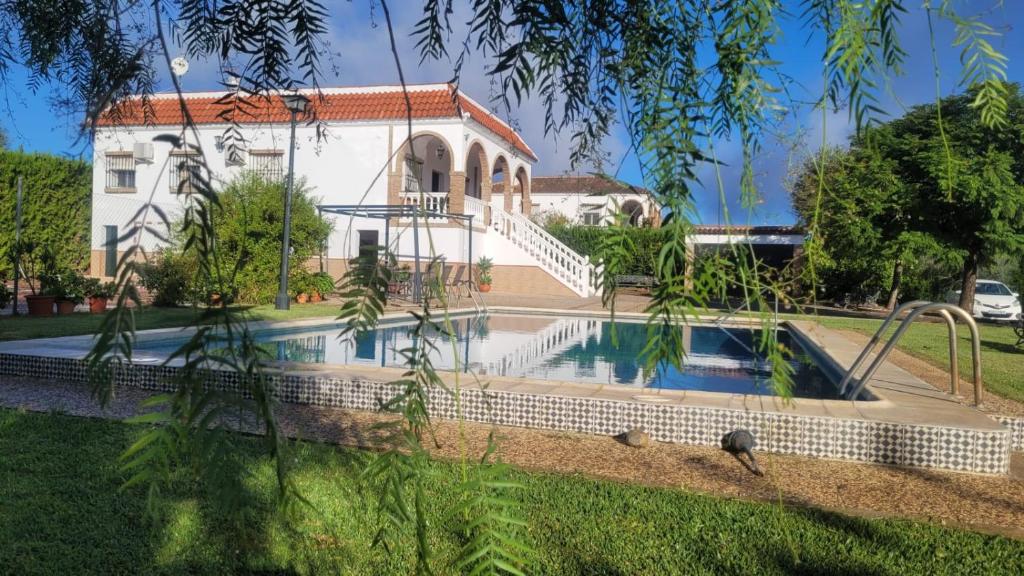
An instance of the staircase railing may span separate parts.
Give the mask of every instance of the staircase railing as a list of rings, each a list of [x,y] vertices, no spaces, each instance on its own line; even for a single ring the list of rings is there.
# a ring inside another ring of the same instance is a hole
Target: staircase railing
[[[580,296],[591,296],[597,292],[597,274],[594,266],[586,256],[581,256],[528,218],[521,214],[512,214],[499,207],[472,197],[466,197],[467,211],[475,211],[490,208],[490,227],[534,257],[543,269],[554,276]]]

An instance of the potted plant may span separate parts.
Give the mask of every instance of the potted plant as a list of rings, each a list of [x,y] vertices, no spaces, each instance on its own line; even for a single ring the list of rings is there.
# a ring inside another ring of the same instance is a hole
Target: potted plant
[[[333,278],[327,272],[319,272],[312,275],[312,282],[311,298],[313,302],[318,302],[330,296],[335,291],[335,283]]]
[[[53,292],[56,280],[55,271],[55,259],[51,251],[45,247],[38,251],[34,243],[22,240],[11,248],[16,256],[16,273],[22,276],[29,287],[31,294],[25,296],[29,316],[53,316],[56,298]]]
[[[310,292],[312,288],[312,275],[306,270],[301,268],[293,271],[289,283],[289,285],[297,303],[301,304],[308,303]]]
[[[85,301],[86,293],[86,281],[84,277],[76,271],[64,271],[55,275],[55,281],[51,292],[54,296],[58,314],[70,314],[74,313],[75,307]]]
[[[477,261],[478,277],[478,290],[485,293],[491,291],[492,278],[490,272],[493,266],[493,262],[491,258],[487,257],[482,257]]]
[[[395,269],[389,282],[388,283],[388,294],[400,294],[403,286],[407,284],[411,276],[411,267],[407,264],[403,264],[400,268]]]
[[[110,298],[114,297],[116,290],[116,284],[113,282],[102,282],[98,279],[94,278],[89,278],[86,282],[86,295],[88,296],[90,313],[95,314],[100,314],[105,312]]]

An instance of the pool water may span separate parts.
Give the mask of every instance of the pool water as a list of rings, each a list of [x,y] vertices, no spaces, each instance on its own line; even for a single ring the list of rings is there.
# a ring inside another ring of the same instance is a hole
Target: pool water
[[[490,375],[653,388],[767,395],[775,394],[770,381],[771,367],[752,353],[757,334],[752,330],[709,326],[680,327],[686,352],[683,370],[668,366],[645,375],[642,354],[648,330],[643,323],[616,321],[617,346],[612,343],[612,325],[607,319],[509,315],[491,315],[453,319],[456,342],[455,350],[448,338],[436,338],[437,349],[432,358],[437,369],[454,370],[457,349],[460,369],[471,370],[482,376]],[[339,339],[339,325],[288,331],[257,332],[257,337],[278,360],[296,362],[403,367],[403,357],[398,351],[413,345],[409,323],[387,325],[359,336]],[[779,342],[793,352],[794,393],[796,397],[838,399],[836,387],[783,330],[779,331]],[[178,345],[171,341],[140,343],[137,350],[168,353]]]

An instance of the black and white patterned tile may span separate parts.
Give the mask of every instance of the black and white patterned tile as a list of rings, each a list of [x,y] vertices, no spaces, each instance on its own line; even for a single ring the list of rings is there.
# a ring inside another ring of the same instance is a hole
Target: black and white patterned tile
[[[982,473],[1001,474],[1008,472],[1009,468],[1010,444],[1010,435],[1004,432],[984,432],[978,431],[975,444],[973,471]]]
[[[775,452],[891,464],[1002,474],[1008,471],[1010,449],[1024,449],[1024,418],[997,417],[1007,431],[984,431],[725,409],[602,399],[471,389],[460,391],[462,417],[471,421],[608,435],[615,435],[635,427],[643,427],[655,440],[715,446],[726,432],[740,428],[752,431],[760,449]],[[378,381],[319,374],[271,374],[265,384],[281,401],[370,411],[377,410],[402,391],[394,385]],[[82,360],[0,354],[0,373],[72,382],[85,382],[88,377],[86,364]],[[140,364],[119,367],[114,374],[116,384],[155,390],[174,390],[177,368]],[[457,418],[454,395],[442,389],[428,391],[430,413],[436,418]],[[252,385],[243,383],[237,373],[212,369],[206,374],[207,386],[222,390],[247,390]]]
[[[904,427],[898,424],[883,422],[869,422],[868,432],[869,448],[868,457],[866,461],[885,464],[900,464],[903,460],[903,437]]]
[[[867,461],[872,461],[873,457],[870,422],[861,420],[845,419],[837,419],[834,428],[833,444],[834,456],[840,459]]]
[[[899,452],[898,463],[904,466],[917,467],[931,467],[938,460],[940,433],[939,428],[920,426],[908,426],[903,428],[902,439],[902,448]]]
[[[959,470],[973,470],[975,463],[975,446],[977,438],[977,431],[957,428],[939,428],[937,450],[934,459],[925,465],[932,467]]]

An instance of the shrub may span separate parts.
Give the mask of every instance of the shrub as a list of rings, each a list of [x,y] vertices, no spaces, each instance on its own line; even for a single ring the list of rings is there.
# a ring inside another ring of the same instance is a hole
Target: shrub
[[[634,246],[633,257],[624,263],[623,274],[654,276],[655,263],[664,241],[661,228],[631,227],[626,229],[632,240]],[[610,229],[606,227],[555,224],[547,227],[547,231],[577,253],[587,256],[592,260],[598,260],[603,238],[608,234]]]
[[[152,305],[171,307],[197,301],[199,290],[194,280],[196,276],[196,264],[194,258],[176,252],[172,250],[162,250],[155,253],[151,258],[140,267],[139,272],[141,284],[149,291],[153,299]]]
[[[219,195],[222,209],[214,214],[214,227],[222,259],[222,274],[231,281],[239,301],[250,303],[272,303],[277,293],[280,268],[281,240],[283,233],[283,201],[285,189],[283,183],[266,181],[253,174],[246,174],[234,179]],[[300,180],[293,191],[289,267],[293,271],[299,270],[322,249],[331,231],[331,225],[319,215],[314,200]]]
[[[84,271],[88,264],[90,240],[91,196],[92,171],[88,163],[49,155],[0,150],[0,202],[5,207],[0,212],[0,254],[13,254],[15,238],[15,213],[17,182],[19,176],[23,177],[23,201],[21,238],[24,246],[51,247],[54,252],[55,263],[60,269]],[[0,259],[0,273],[13,277],[13,259]]]
[[[334,279],[327,272],[319,272],[312,275],[311,282],[313,289],[322,296],[326,297],[333,293],[336,287]]]
[[[292,269],[290,273],[288,286],[292,296],[294,297],[300,294],[310,294],[315,291],[316,285],[312,274],[308,270],[301,268]]]
[[[85,295],[89,297],[106,298],[111,298],[115,296],[117,287],[115,282],[102,282],[96,278],[90,278],[85,281]]]

